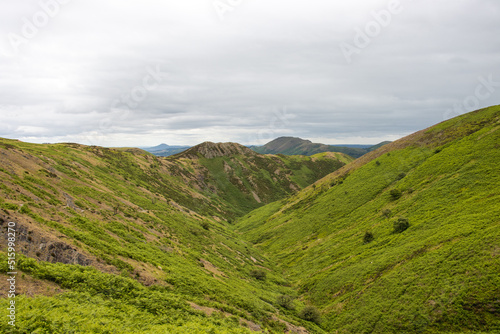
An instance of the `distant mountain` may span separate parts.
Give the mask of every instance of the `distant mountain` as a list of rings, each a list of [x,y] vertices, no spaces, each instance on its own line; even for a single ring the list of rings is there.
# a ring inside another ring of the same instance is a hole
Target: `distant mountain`
[[[251,148],[257,152],[263,154],[273,154],[296,155],[305,155],[310,156],[318,153],[329,152],[338,152],[346,154],[355,158],[357,158],[375,149],[390,142],[383,142],[374,146],[368,145],[350,145],[342,146],[321,144],[295,137],[280,137],[262,146],[255,146]]]
[[[171,146],[163,143],[161,144],[153,147],[143,148],[142,149],[157,156],[167,157],[184,151],[190,148],[192,146]]]

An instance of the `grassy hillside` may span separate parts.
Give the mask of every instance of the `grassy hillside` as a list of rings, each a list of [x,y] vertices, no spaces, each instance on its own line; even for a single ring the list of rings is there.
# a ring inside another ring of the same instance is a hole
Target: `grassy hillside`
[[[266,203],[270,203],[288,196],[309,185],[338,169],[354,159],[342,153],[317,154],[311,157],[305,156],[266,155],[258,154],[243,146],[235,143],[211,143],[207,142],[196,146],[169,159],[182,167],[192,175],[188,177],[190,187],[203,191],[213,202],[223,201],[233,208],[234,213],[229,213],[225,218],[233,219],[261,206]]]
[[[305,155],[309,156],[326,152],[337,152],[349,155],[355,158],[358,158],[371,151],[390,142],[383,142],[375,146],[363,148],[361,147],[348,147],[333,145],[328,145],[317,143],[312,143],[311,141],[293,137],[280,137],[262,146],[258,146],[251,148],[256,152],[263,154],[273,154],[296,155]]]
[[[500,161],[500,107],[496,106],[455,118],[392,143],[366,155],[288,199],[253,211],[237,223],[237,232],[263,250],[300,292],[305,301],[320,308],[323,318],[322,327],[329,332],[348,333],[369,333],[500,332],[500,175],[498,165]]]
[[[265,183],[274,192],[282,183],[293,185],[297,190],[343,164],[333,157],[301,158],[262,157],[256,154],[248,161],[242,156],[189,159],[185,157],[159,158],[138,149],[110,149],[72,144],[39,145],[4,139],[0,142],[0,220],[2,241],[7,239],[7,222],[16,222],[16,241],[18,257],[18,328],[12,331],[5,321],[0,323],[0,332],[25,333],[67,333],[71,332],[134,333],[204,333],[210,329],[217,333],[247,333],[249,328],[267,328],[271,331],[315,325],[306,323],[293,313],[282,313],[276,298],[281,295],[295,295],[288,282],[274,271],[274,265],[228,229],[227,218],[253,207],[245,207],[244,188],[237,201],[232,202],[225,181],[235,175],[248,182]],[[1,243],[1,273],[7,272],[6,243]],[[5,319],[7,299],[0,299],[1,316]],[[0,286],[7,292],[7,277],[0,274]],[[268,182],[267,178],[279,168],[281,176]],[[274,195],[273,200],[295,190],[290,188]],[[217,169],[222,163],[232,168]]]

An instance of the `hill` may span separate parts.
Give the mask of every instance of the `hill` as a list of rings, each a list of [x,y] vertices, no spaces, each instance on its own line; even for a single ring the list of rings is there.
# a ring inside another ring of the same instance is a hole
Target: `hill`
[[[329,332],[348,333],[364,333],[496,332],[500,330],[500,255],[498,246],[500,242],[500,175],[497,170],[500,159],[500,105],[460,116],[381,147],[333,173],[290,198],[253,211],[237,223],[236,232],[265,253],[294,284],[304,301],[320,309],[323,319],[322,328]]]
[[[374,146],[366,145],[368,146],[358,145],[342,146],[319,144],[321,143],[312,143],[311,141],[293,137],[280,137],[262,146],[256,146],[251,148],[260,154],[274,154],[297,155],[312,155],[325,152],[338,152],[346,154],[355,158],[357,158],[375,149],[388,143],[387,141]]]
[[[279,295],[294,295],[289,283],[274,271],[274,265],[231,231],[227,221],[265,203],[293,193],[343,165],[351,159],[340,154],[314,157],[292,157],[262,156],[236,144],[203,144],[185,154],[170,158],[160,158],[139,149],[113,149],[75,144],[32,144],[0,138],[0,235],[7,241],[8,226],[15,230],[17,285],[17,329],[12,331],[7,322],[0,322],[0,332],[22,333],[39,331],[56,333],[75,332],[133,332],[205,333],[210,329],[225,333],[248,333],[248,328],[291,329],[300,333],[302,325],[315,328],[293,315],[281,315],[275,301]],[[8,272],[6,243],[1,243],[0,266],[2,274]],[[8,299],[0,299],[1,315],[6,319]],[[0,286],[7,292],[7,276],[0,274]]]
[[[206,142],[171,157],[170,161],[183,166],[184,173],[190,171],[190,186],[211,195],[212,203],[216,203],[222,199],[234,208],[232,218],[236,215],[242,215],[266,203],[270,203],[294,193],[352,161],[350,157],[340,153],[320,154],[309,157],[305,156],[261,155],[242,145],[235,143],[216,143]]]
[[[146,151],[157,156],[164,157],[166,157],[174,155],[184,151],[190,148],[190,146],[171,146],[163,143],[157,146],[145,148],[142,149]]]

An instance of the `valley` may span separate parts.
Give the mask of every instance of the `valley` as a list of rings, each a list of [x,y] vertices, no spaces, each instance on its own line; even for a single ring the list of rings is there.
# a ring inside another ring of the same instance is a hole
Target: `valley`
[[[500,105],[456,117],[391,143],[368,148],[337,152],[318,152],[309,147],[292,156],[295,145],[285,154],[262,154],[237,143],[203,143],[165,158],[136,148],[113,149],[75,144],[34,144],[0,138],[0,221],[3,241],[7,238],[8,222],[16,223],[18,285],[16,329],[0,322],[2,333],[86,333],[363,333],[484,333],[500,331],[500,172]],[[7,272],[7,248],[3,242],[0,262],[3,274]],[[6,318],[9,299],[0,299],[1,316]],[[0,275],[1,289],[7,290],[6,275]]]

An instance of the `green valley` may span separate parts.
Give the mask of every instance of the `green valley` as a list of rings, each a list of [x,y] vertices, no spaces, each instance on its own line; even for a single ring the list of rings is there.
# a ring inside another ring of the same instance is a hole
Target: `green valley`
[[[8,227],[15,222],[17,263],[16,328],[0,321],[0,331],[7,333],[282,333],[492,333],[500,331],[500,106],[494,106],[454,118],[367,152],[356,160],[343,153],[325,152],[312,155],[259,154],[237,143],[202,143],[170,157],[158,157],[139,149],[113,149],[75,144],[32,144],[0,138],[0,220],[2,239],[7,241]],[[3,241],[0,261],[1,273],[8,273],[8,249]],[[0,302],[0,315],[7,320],[9,299],[4,295]],[[7,275],[0,275],[0,288],[8,292]]]

